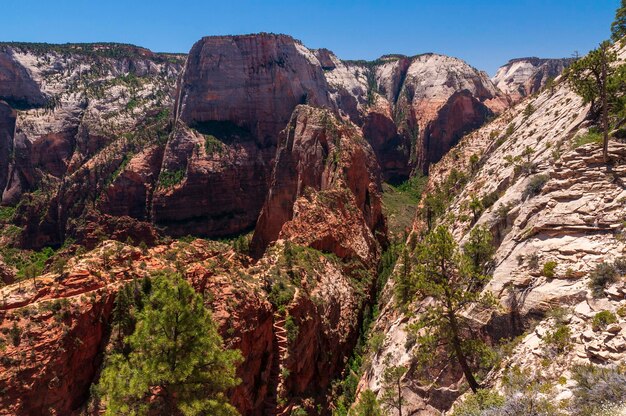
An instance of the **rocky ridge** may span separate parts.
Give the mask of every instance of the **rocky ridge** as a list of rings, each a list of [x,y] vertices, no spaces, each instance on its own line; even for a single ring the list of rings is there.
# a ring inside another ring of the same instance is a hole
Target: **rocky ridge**
[[[519,343],[486,380],[488,386],[499,386],[506,369],[519,365],[540,370],[542,380],[555,385],[557,401],[571,397],[574,384],[570,370],[575,363],[623,363],[625,346],[621,333],[626,323],[617,311],[626,304],[623,289],[623,277],[606,289],[604,296],[594,297],[589,285],[591,272],[602,262],[611,262],[624,255],[624,188],[626,145],[613,140],[609,147],[613,166],[602,164],[601,149],[597,144],[580,144],[589,126],[589,107],[560,79],[557,84],[518,104],[481,129],[467,136],[430,170],[430,191],[443,182],[453,170],[468,172],[468,180],[441,221],[449,226],[458,242],[463,244],[473,226],[484,225],[491,231],[497,245],[492,278],[483,291],[494,294],[500,305],[497,312],[471,311],[466,312],[494,346],[506,339],[520,336]],[[368,388],[379,392],[385,357],[389,356],[393,362],[408,367],[403,390],[407,413],[435,415],[447,412],[463,392],[463,374],[443,377],[438,384],[426,385],[419,383],[412,348],[420,348],[407,343],[407,325],[417,320],[398,311],[393,300],[393,280],[385,289],[386,302],[374,328],[386,335],[382,348],[372,359],[372,366],[361,379],[361,389]],[[559,310],[572,333],[571,348],[555,357],[545,336],[557,327],[554,310]],[[602,311],[609,311],[617,316],[617,323],[604,331],[592,330],[593,316]],[[470,208],[471,199],[476,197],[486,202],[475,223]],[[425,225],[418,220],[414,225],[414,233],[418,235]],[[542,268],[549,262],[555,269],[548,277]],[[432,370],[447,374],[445,365],[435,364]],[[419,310],[420,305],[412,305],[411,310]]]

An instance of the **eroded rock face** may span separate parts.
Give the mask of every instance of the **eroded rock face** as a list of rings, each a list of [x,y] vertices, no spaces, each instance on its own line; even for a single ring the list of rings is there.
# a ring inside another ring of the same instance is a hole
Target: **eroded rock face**
[[[17,114],[6,102],[0,101],[0,189],[4,189],[8,179],[8,172],[11,152],[13,148],[13,139]]]
[[[623,342],[619,335],[626,324],[623,318],[618,318],[621,330],[601,335],[590,331],[592,317],[601,310],[616,311],[624,302],[623,277],[605,290],[606,298],[594,299],[589,288],[589,274],[600,262],[610,262],[624,254],[626,248],[623,241],[624,189],[626,146],[615,140],[608,146],[613,165],[607,166],[602,162],[600,146],[594,144],[577,147],[576,138],[588,130],[589,107],[563,82],[521,102],[484,127],[464,137],[455,148],[430,169],[429,190],[443,182],[453,170],[467,173],[468,182],[445,211],[453,220],[442,219],[462,246],[473,227],[479,224],[491,230],[496,248],[493,277],[483,290],[499,300],[499,309],[489,312],[474,309],[467,312],[477,327],[487,338],[495,341],[528,332],[502,365],[491,372],[486,381],[488,387],[500,387],[505,367],[539,368],[546,380],[555,383],[558,394],[570,395],[573,384],[569,371],[574,363],[615,363],[624,360]],[[413,347],[407,348],[407,328],[416,318],[405,315],[394,307],[392,279],[385,290],[387,302],[376,324],[376,329],[386,333],[384,345],[361,381],[361,388],[380,389],[385,356],[389,354],[394,362],[414,368]],[[408,410],[437,415],[449,410],[462,391],[465,380],[458,374],[439,387],[422,385],[409,370],[403,391]],[[572,348],[556,358],[550,354],[545,337],[556,325],[549,313],[557,308],[564,308],[566,321],[572,333]],[[472,198],[483,198],[489,195],[496,201],[482,211],[475,223],[469,206]],[[545,277],[542,266],[551,260],[556,264],[554,278]],[[425,225],[418,217],[413,230],[416,239],[424,229]],[[428,304],[418,302],[409,307],[416,313]],[[568,379],[563,386],[555,381],[562,375]],[[439,371],[445,367],[434,364],[430,370]],[[530,105],[534,110],[530,115],[525,109]],[[622,60],[626,54],[622,49],[618,54]]]
[[[413,57],[394,55],[385,56],[367,65],[357,62],[342,62],[332,56],[334,67],[324,72],[331,87],[331,94],[341,112],[362,128],[365,137],[372,145],[387,179],[406,177],[415,168],[426,172],[431,163],[437,162],[465,133],[482,125],[489,116],[496,114],[508,107],[508,98],[495,87],[486,74],[475,69],[460,60],[436,54],[427,54]]]
[[[0,98],[10,103],[15,107],[25,108],[42,106],[47,102],[47,98],[33,78],[29,70],[19,63],[15,56],[15,52],[12,48],[4,46],[0,46]]]
[[[570,58],[556,59],[543,59],[532,57],[534,58],[526,58],[514,59],[510,61],[505,65],[499,68],[492,80],[497,87],[511,97],[515,103],[516,102],[527,96],[531,95],[541,90],[549,80],[557,77],[575,60]]]
[[[0,109],[1,144],[0,149],[0,181],[3,204],[16,205],[25,197],[27,204],[22,204],[17,216],[19,226],[25,230],[21,240],[28,248],[62,244],[66,236],[72,234],[70,222],[84,216],[87,206],[93,206],[117,194],[102,211],[123,215],[130,215],[146,221],[153,183],[145,183],[141,190],[127,182],[117,183],[115,189],[107,189],[129,160],[149,146],[164,142],[177,76],[184,62],[181,56],[155,54],[145,49],[125,45],[97,44],[39,46],[27,44],[5,44],[0,47],[0,71],[6,79],[2,84],[0,93],[11,105],[20,107],[19,117],[13,122],[10,108],[2,105]],[[154,161],[153,152],[143,164],[160,166],[161,160]],[[159,176],[155,174],[145,180],[150,181]],[[24,195],[38,190],[36,195]]]
[[[370,255],[375,253],[375,233],[386,234],[380,199],[380,178],[374,154],[356,126],[336,120],[331,112],[301,105],[295,110],[290,122],[282,134],[277,154],[268,197],[260,216],[252,243],[254,253],[260,255],[270,243],[280,238],[296,239],[302,245],[310,246],[325,252],[333,252],[343,258],[353,256],[368,260]],[[348,227],[343,223],[352,216],[354,227]],[[341,230],[350,230],[354,238],[341,234]],[[357,207],[358,215],[349,214],[350,207]],[[325,199],[335,201],[326,204]],[[333,216],[337,218],[337,222],[332,221]],[[312,194],[320,193],[319,197]]]
[[[147,252],[117,242],[107,241],[82,257],[70,260],[63,274],[48,273],[38,278],[36,287],[29,281],[0,288],[4,301],[0,308],[0,331],[6,346],[0,364],[0,385],[4,391],[0,398],[0,414],[72,414],[86,408],[90,385],[97,380],[97,373],[109,341],[111,313],[117,291],[129,279],[138,279],[153,272],[174,267],[168,259],[173,251],[186,266],[185,276],[198,292],[205,294],[216,321],[228,347],[240,349],[245,359],[236,372],[244,382],[232,392],[232,402],[242,414],[260,415],[267,388],[268,367],[273,353],[271,307],[258,291],[258,283],[245,281],[237,277],[237,272],[246,268],[237,260],[225,260],[230,254],[223,245],[197,241],[186,245],[158,246]],[[14,324],[20,329],[11,336],[7,335]]]

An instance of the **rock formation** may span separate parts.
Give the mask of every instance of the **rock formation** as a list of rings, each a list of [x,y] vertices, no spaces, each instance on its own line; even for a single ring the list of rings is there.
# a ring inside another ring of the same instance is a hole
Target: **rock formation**
[[[544,59],[533,57],[531,58],[522,58],[510,60],[507,64],[499,68],[496,74],[492,79],[493,83],[502,91],[510,96],[514,102],[519,102],[523,98],[538,92],[551,80],[554,80],[575,60],[571,58],[555,59]]]
[[[620,334],[626,324],[623,317],[618,318],[612,334],[591,331],[592,317],[604,309],[614,313],[624,304],[623,279],[606,288],[606,296],[594,297],[589,286],[591,272],[602,262],[610,262],[624,255],[623,227],[626,145],[613,141],[608,149],[615,164],[608,166],[602,163],[600,147],[596,144],[581,145],[580,139],[589,127],[589,109],[566,83],[557,79],[555,86],[521,102],[481,129],[467,136],[430,170],[429,191],[445,181],[453,170],[468,174],[468,182],[452,200],[441,222],[448,226],[460,244],[464,243],[473,227],[483,225],[492,232],[496,247],[493,276],[483,292],[493,294],[500,304],[498,311],[467,311],[480,332],[495,345],[503,340],[521,335],[520,342],[486,380],[486,387],[501,386],[505,369],[517,365],[541,370],[543,381],[553,383],[558,398],[569,397],[574,384],[570,370],[575,363],[608,363],[623,360],[625,348]],[[420,347],[407,342],[407,327],[418,318],[403,314],[394,305],[392,280],[385,289],[386,302],[375,328],[385,334],[384,344],[361,381],[361,389],[368,388],[380,392],[385,357],[410,369],[405,378],[403,392],[406,402],[406,412],[435,415],[448,410],[462,393],[463,377],[460,373],[449,375],[438,385],[423,385],[417,379],[412,350]],[[571,348],[556,358],[549,351],[547,334],[555,328],[556,320],[549,314],[556,308],[562,311],[573,336]],[[470,202],[475,196],[486,203],[476,222],[472,221]],[[419,219],[414,226],[414,239],[425,227]],[[445,374],[446,366],[439,363],[430,369]],[[547,263],[554,267],[553,275],[543,269]],[[411,311],[419,311],[420,303],[409,306]],[[565,376],[565,383],[556,380]],[[525,109],[534,108],[531,114]]]

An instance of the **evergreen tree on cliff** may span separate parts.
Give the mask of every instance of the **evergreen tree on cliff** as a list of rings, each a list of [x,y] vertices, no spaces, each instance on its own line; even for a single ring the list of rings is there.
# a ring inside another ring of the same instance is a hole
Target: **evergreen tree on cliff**
[[[617,42],[623,39],[626,34],[626,0],[621,0],[621,6],[617,9],[615,19],[611,26],[611,37],[614,42]]]
[[[476,392],[480,387],[471,364],[471,357],[485,357],[489,350],[473,333],[470,323],[461,312],[473,306],[493,307],[494,301],[491,296],[481,294],[480,289],[486,278],[476,268],[477,250],[462,253],[449,231],[443,226],[437,226],[417,248],[417,263],[414,267],[415,285],[418,296],[422,299],[431,299],[417,323],[409,329],[414,333],[419,344],[417,358],[425,363],[432,360],[442,348],[447,350],[457,361],[472,391]],[[478,266],[482,266],[490,260],[491,253],[480,251]]]
[[[569,67],[567,73],[567,79],[574,90],[583,100],[585,104],[590,103],[594,108],[598,103],[601,116],[601,127],[603,134],[603,157],[606,164],[608,161],[609,121],[610,112],[617,114],[624,106],[623,97],[626,86],[626,71],[623,65],[618,66],[614,65],[617,59],[617,55],[611,48],[610,42],[604,41],[597,49],[592,51],[586,56],[578,60]]]
[[[146,414],[235,416],[238,412],[229,404],[225,392],[239,383],[235,375],[236,364],[241,360],[239,351],[226,350],[210,313],[204,306],[202,297],[185,281],[178,274],[165,273],[155,277],[150,295],[145,299],[145,306],[137,315],[136,330],[127,338],[130,354],[115,353],[108,358],[100,380],[99,389],[106,405],[106,415],[142,415]]]

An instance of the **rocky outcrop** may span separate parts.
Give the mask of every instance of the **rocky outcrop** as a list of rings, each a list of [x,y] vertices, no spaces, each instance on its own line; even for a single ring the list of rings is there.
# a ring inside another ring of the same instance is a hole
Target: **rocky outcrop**
[[[11,43],[1,45],[2,74],[14,81],[0,83],[7,91],[0,94],[9,104],[20,108],[19,117],[13,121],[14,114],[3,105],[0,118],[2,145],[0,149],[0,181],[3,204],[15,205],[24,200],[16,217],[24,231],[21,240],[26,246],[59,245],[72,232],[70,223],[85,214],[87,207],[118,192],[117,199],[102,210],[146,220],[151,193],[140,194],[136,187],[129,186],[124,196],[120,196],[120,186],[106,190],[132,156],[143,151],[143,147],[158,145],[167,134],[168,118],[177,76],[183,64],[180,56],[155,54],[145,49],[124,45],[109,44],[49,45]],[[147,164],[156,163],[152,158]],[[120,209],[115,204],[122,202]]]
[[[505,65],[499,68],[492,80],[499,89],[509,95],[514,102],[518,102],[525,97],[537,93],[547,84],[549,80],[553,80],[557,77],[570,65],[574,62],[574,58],[552,59],[544,59],[534,57],[530,58],[524,58],[514,59],[510,61]]]
[[[386,232],[380,198],[380,178],[375,157],[369,145],[363,139],[358,128],[349,122],[340,122],[328,111],[301,105],[295,110],[289,123],[281,135],[268,196],[260,215],[252,243],[253,253],[261,255],[270,243],[280,238],[287,238],[325,252],[332,252],[343,258],[354,256],[371,263],[370,256],[376,253],[376,235],[385,236]],[[352,207],[358,208],[355,216],[349,211]],[[353,226],[346,227],[348,218]],[[350,236],[341,231],[349,231]]]
[[[10,158],[13,147],[13,140],[17,113],[6,102],[0,101],[0,189],[4,189],[7,183]]]
[[[574,363],[608,363],[623,360],[622,341],[615,326],[613,335],[588,333],[593,315],[602,310],[615,312],[623,303],[621,280],[607,289],[607,299],[593,298],[589,284],[591,271],[602,262],[610,262],[623,255],[625,248],[623,238],[624,164],[626,160],[626,145],[615,141],[609,146],[613,166],[602,164],[600,147],[596,144],[581,145],[579,139],[589,128],[589,107],[563,82],[557,82],[552,89],[545,89],[536,96],[525,100],[476,132],[466,136],[430,170],[429,191],[443,183],[453,170],[466,175],[467,183],[453,199],[440,222],[448,226],[460,244],[464,243],[473,227],[483,225],[492,232],[496,251],[492,279],[483,290],[499,300],[500,307],[490,312],[471,310],[466,313],[491,342],[524,334],[511,354],[487,376],[487,387],[500,386],[505,368],[518,365],[524,368],[540,368],[544,382],[553,382],[560,397],[569,397],[574,384],[569,371]],[[380,391],[385,357],[410,369],[405,377],[403,392],[406,402],[406,411],[421,414],[438,414],[449,409],[463,390],[463,379],[459,374],[438,385],[422,385],[412,371],[415,363],[412,351],[420,347],[407,342],[407,327],[417,319],[398,311],[394,304],[392,279],[385,290],[385,305],[375,327],[386,334],[383,347],[373,359],[371,368],[361,380],[361,387]],[[556,325],[550,314],[555,309],[563,310],[563,319],[573,333],[571,349],[555,358],[550,351],[546,336]],[[470,201],[477,198],[485,203],[476,220],[470,208]],[[418,238],[425,226],[417,217],[412,238]],[[547,275],[542,266],[554,261],[554,276]],[[434,364],[430,370],[443,372],[444,366]],[[409,306],[417,314],[422,303]],[[556,382],[563,375],[567,382]],[[618,318],[619,325],[624,325],[623,318]]]
[[[157,247],[143,254],[139,249],[109,240],[84,256],[71,259],[62,273],[48,273],[37,278],[36,285],[31,281],[0,288],[3,302],[0,308],[0,331],[4,347],[3,357],[0,361],[0,385],[4,393],[0,398],[0,414],[71,414],[85,408],[89,395],[90,384],[97,380],[97,372],[108,343],[111,313],[117,291],[128,280],[139,279],[156,271],[174,267],[170,259],[178,256],[179,262],[186,265],[186,277],[195,288],[211,300],[208,304],[229,347],[240,349],[245,357],[237,372],[243,383],[232,392],[232,401],[242,414],[259,415],[266,392],[268,365],[272,356],[272,315],[269,303],[260,296],[258,286],[237,277],[237,271],[246,268],[236,259],[228,260],[227,246],[198,241],[188,244]]]
[[[308,104],[318,107],[329,107],[328,90],[321,66],[313,54],[299,42],[286,35],[261,34],[257,35],[205,37],[195,44],[190,51],[180,85],[176,117],[190,126],[211,130],[215,128],[227,128],[230,124],[246,130],[261,147],[275,145],[279,133],[287,123],[295,106],[299,104]],[[218,137],[222,136],[216,131],[208,131]]]

